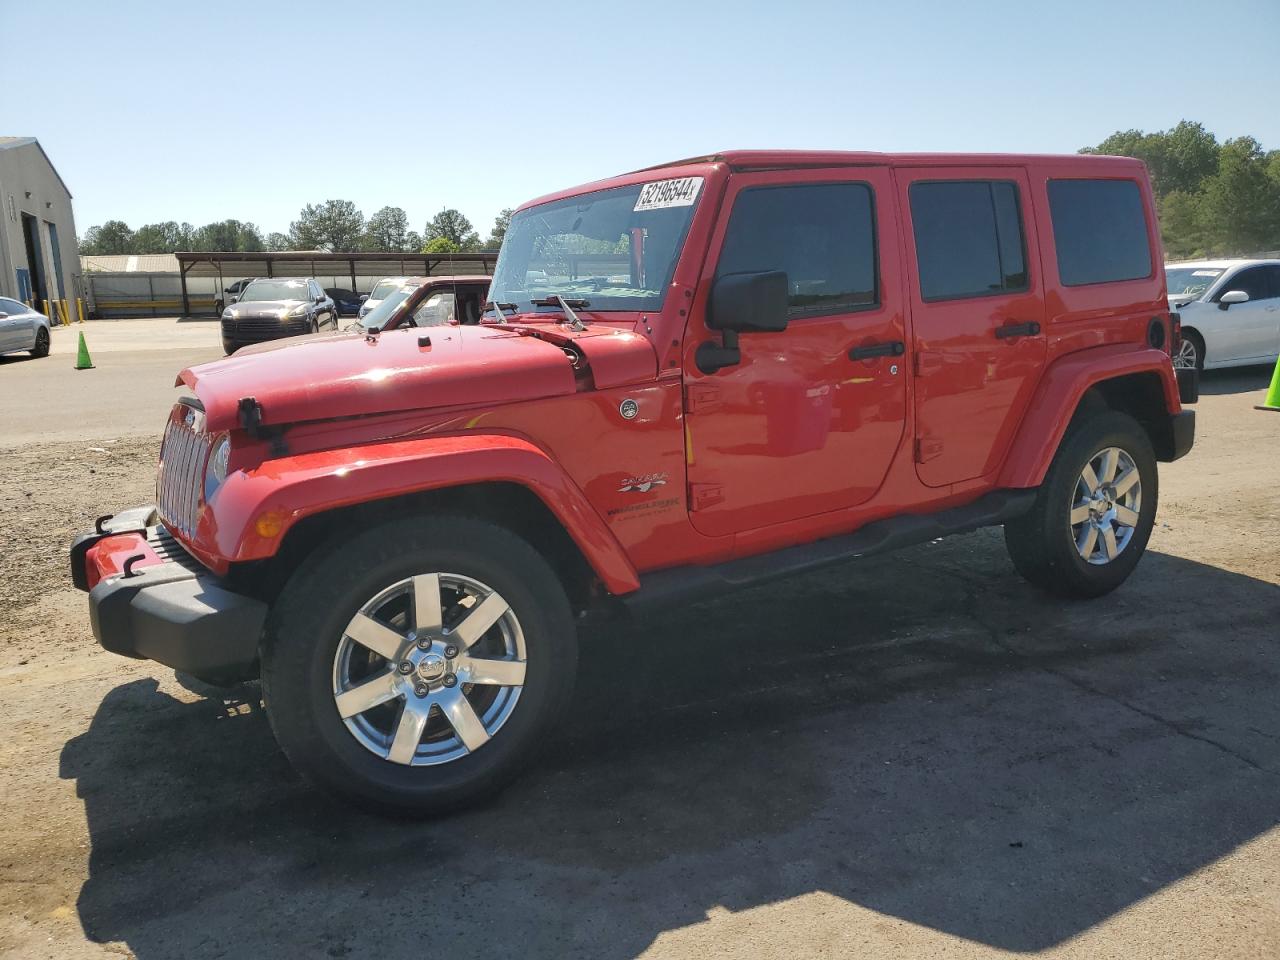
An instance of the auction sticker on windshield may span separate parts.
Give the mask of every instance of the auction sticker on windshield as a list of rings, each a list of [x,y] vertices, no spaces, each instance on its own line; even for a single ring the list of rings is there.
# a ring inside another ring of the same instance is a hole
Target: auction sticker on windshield
[[[651,182],[642,187],[632,212],[638,212],[692,205],[698,196],[703,180],[700,176]]]

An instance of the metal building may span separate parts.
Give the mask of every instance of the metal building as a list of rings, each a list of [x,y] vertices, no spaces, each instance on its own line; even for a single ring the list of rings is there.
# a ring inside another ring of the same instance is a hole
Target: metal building
[[[42,310],[44,300],[73,300],[82,295],[79,254],[70,193],[35,137],[0,137],[0,295],[28,302]]]

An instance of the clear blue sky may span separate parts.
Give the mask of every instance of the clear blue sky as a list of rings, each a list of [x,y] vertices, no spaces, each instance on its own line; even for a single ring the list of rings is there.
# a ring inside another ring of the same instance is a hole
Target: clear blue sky
[[[658,162],[733,147],[1070,152],[1123,128],[1166,129],[1183,118],[1201,121],[1221,139],[1251,133],[1268,148],[1280,148],[1280,0],[983,2],[744,2],[465,2],[217,3],[0,0],[6,78],[0,103],[0,135],[37,135],[75,196],[78,231],[113,217],[133,225],[169,219],[199,224],[229,216],[283,232],[305,202],[350,198],[368,215],[384,205],[402,206],[415,230],[444,205],[458,207],[486,234],[497,210],[552,190]]]

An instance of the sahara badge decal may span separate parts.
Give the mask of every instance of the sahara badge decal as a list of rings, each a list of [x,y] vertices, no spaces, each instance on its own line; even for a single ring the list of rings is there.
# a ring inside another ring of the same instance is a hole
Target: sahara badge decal
[[[666,485],[668,481],[668,474],[664,472],[639,476],[627,476],[622,482],[618,490],[621,493],[647,493],[654,487]]]
[[[626,398],[619,404],[619,414],[627,421],[633,420],[638,416],[639,408],[637,401],[631,398]]]

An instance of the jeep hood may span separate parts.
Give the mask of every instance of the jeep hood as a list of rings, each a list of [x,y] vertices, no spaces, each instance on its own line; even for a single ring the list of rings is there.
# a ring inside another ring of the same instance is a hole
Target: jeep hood
[[[219,431],[237,427],[240,400],[251,397],[258,401],[264,426],[410,410],[510,403],[570,394],[593,386],[597,389],[652,380],[657,372],[656,356],[647,337],[599,324],[577,334],[547,325],[525,327],[499,326],[404,328],[367,338],[363,333],[321,334],[271,342],[240,350],[232,356],[184,369],[175,381],[194,390],[205,409],[208,430]],[[566,350],[574,351],[582,358],[577,376]]]

